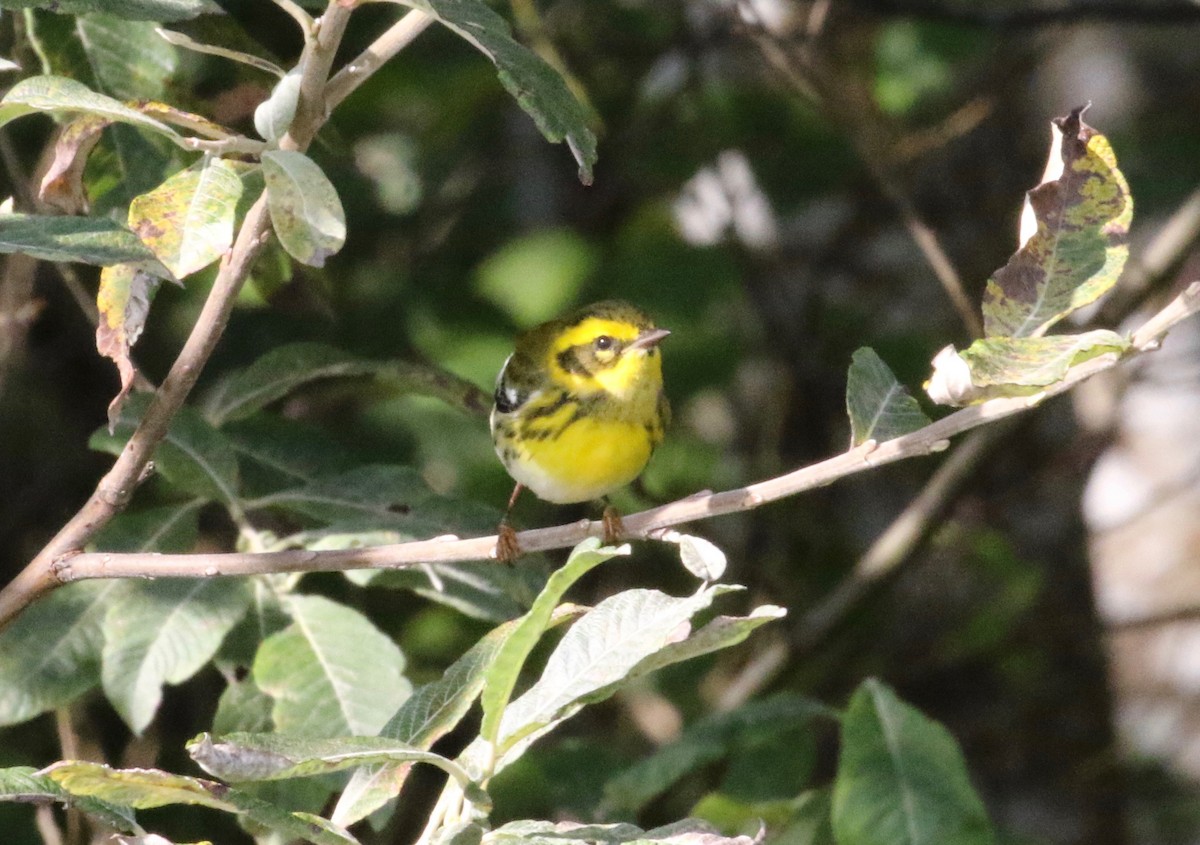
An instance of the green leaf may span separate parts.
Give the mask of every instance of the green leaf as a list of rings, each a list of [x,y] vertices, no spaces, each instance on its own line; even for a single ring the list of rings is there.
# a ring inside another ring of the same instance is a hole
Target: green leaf
[[[101,218],[12,214],[0,216],[0,253],[23,253],[42,260],[61,262],[76,262],[101,266],[132,263],[166,277],[170,275],[153,254],[131,231],[112,220]]]
[[[103,643],[102,623],[110,603],[126,585],[117,581],[83,581],[64,586],[27,608],[0,636],[0,724],[16,724],[44,712],[67,704],[99,683],[101,654]]]
[[[198,805],[244,815],[256,824],[281,834],[285,841],[302,840],[321,845],[357,845],[352,837],[258,799],[246,793],[213,781],[173,774],[153,769],[115,769],[96,763],[72,761],[56,764],[41,772],[73,795],[94,797],[139,809],[178,805]]]
[[[542,571],[526,567],[497,567],[493,561],[426,565],[407,569],[355,570],[346,572],[346,577],[354,583],[375,588],[408,589],[423,597],[446,605],[470,617],[490,622],[501,622],[512,619],[526,611],[545,584],[546,578]],[[410,534],[390,532],[393,537],[373,543],[362,542],[362,546],[398,542],[413,538]],[[499,515],[487,524],[493,530]],[[350,534],[341,536],[367,538],[364,534]],[[319,544],[306,544],[307,548],[321,548]]]
[[[276,700],[272,718],[279,731],[314,737],[374,736],[411,692],[411,685],[403,676],[404,658],[398,647],[359,612],[319,596],[291,596],[286,603],[294,623],[265,640],[257,653],[252,672],[254,683]]]
[[[309,422],[291,419],[268,413],[259,413],[247,418],[224,424],[221,428],[237,453],[247,496],[256,496],[310,482],[319,477],[333,475],[348,470],[353,464],[348,450],[332,438],[329,432]]]
[[[426,12],[477,48],[495,64],[501,83],[534,120],[544,137],[554,144],[565,140],[579,166],[579,179],[585,184],[592,183],[592,168],[596,160],[596,139],[588,124],[588,112],[571,92],[561,75],[536,54],[512,39],[510,28],[505,20],[480,0],[398,0],[405,5]]]
[[[132,21],[104,13],[72,15],[39,11],[31,17],[31,33],[50,72],[63,77],[74,79],[100,92],[121,100],[160,100],[167,94],[167,82],[178,67],[178,54],[172,47],[156,36],[154,23]]]
[[[715,585],[704,587],[690,597],[676,598],[654,590],[635,589],[620,593],[601,602],[568,630],[548,659],[541,676],[528,690],[505,709],[496,736],[497,755],[506,766],[525,749],[507,755],[522,739],[543,733],[547,727],[574,714],[600,690],[606,698],[643,661],[670,644],[682,641],[691,633],[689,621],[692,616],[709,605],[716,596],[731,588]]]
[[[842,742],[833,797],[833,828],[839,845],[986,845],[995,841],[984,807],[970,783],[958,745],[946,729],[898,699],[892,691],[875,679],[865,681],[852,696],[843,719]]]
[[[114,517],[92,540],[92,545],[99,550],[117,552],[188,552],[194,547],[198,534],[199,512],[204,503],[201,499],[189,502],[163,506],[136,511],[123,512]]]
[[[783,608],[771,605],[764,605],[754,609],[748,616],[718,616],[699,629],[691,632],[686,639],[670,643],[638,663],[628,675],[628,679],[634,679],[667,666],[737,645],[746,639],[752,632],[766,623],[784,618],[787,611]]]
[[[306,265],[321,267],[329,256],[339,251],[345,240],[346,229],[344,212],[335,188],[318,165],[301,152],[273,150],[261,154],[269,209],[274,230],[280,242],[292,257]]]
[[[481,697],[483,716],[480,732],[481,739],[494,744],[500,735],[502,721],[525,661],[549,625],[554,609],[568,589],[580,578],[594,567],[616,556],[629,554],[629,547],[602,548],[599,539],[589,537],[575,547],[563,567],[553,573],[530,609],[507,638],[495,658],[487,674]]]
[[[454,778],[464,788],[471,788],[471,781],[461,767],[440,755],[387,738],[358,736],[318,739],[275,733],[237,733],[215,738],[206,732],[187,743],[188,752],[195,762],[215,777],[234,782],[285,779],[329,774],[364,765],[423,762],[436,766]]]
[[[0,0],[0,9],[43,8],[62,14],[80,15],[99,12],[104,12],[128,20],[146,20],[166,22],[188,19],[203,14],[220,14],[222,9],[212,0]]]
[[[192,495],[208,500],[214,499],[236,505],[239,480],[237,457],[228,439],[189,407],[183,407],[175,417],[165,438],[155,451],[154,460],[155,467],[171,485]],[[102,429],[93,434],[89,441],[91,448],[118,455],[150,404],[149,394],[135,394],[123,405],[112,433]]]
[[[207,158],[194,166],[175,174],[152,191],[135,198],[129,206],[128,225],[179,280],[211,264],[227,252],[233,243],[235,210],[242,191],[242,181],[232,165],[219,158]]]
[[[30,767],[0,768],[0,801],[35,803],[58,802],[81,811],[100,825],[121,832],[131,833],[139,829],[132,809],[93,798],[73,796],[48,777],[37,773]]]
[[[139,734],[151,721],[161,700],[162,687],[165,683],[178,684],[189,678],[208,662],[218,649],[223,638],[245,613],[250,601],[249,589],[243,580],[227,579],[171,579],[132,583],[110,606],[105,620],[102,680],[106,695],[132,730]]]
[[[549,662],[542,677],[549,682],[540,689],[541,680],[509,708],[514,723],[524,723],[510,736],[502,725],[503,755],[496,765],[497,771],[517,760],[532,743],[578,712],[583,706],[605,700],[634,679],[667,666],[738,643],[760,625],[784,615],[782,607],[762,606],[747,617],[719,617],[689,636],[686,621],[680,623],[663,639],[656,639],[666,621],[690,610],[695,613],[715,596],[736,588],[711,584],[689,599],[667,599],[664,618],[656,620],[620,618],[627,613],[640,618],[647,609],[637,597],[607,600],[612,603],[577,634],[570,630],[558,646],[559,661],[553,671]],[[581,665],[566,666],[573,659],[589,660],[588,648],[604,651],[605,625],[622,632],[620,640],[615,643],[607,665],[598,665],[601,674],[573,676]],[[479,766],[487,751],[477,740],[461,756],[469,767]],[[626,635],[629,629],[637,630],[643,620],[648,637],[639,642]],[[646,655],[628,666],[639,649]],[[571,687],[570,695],[562,695],[564,686]],[[659,604],[661,597],[649,603]],[[604,603],[591,612],[599,611]]]
[[[646,831],[628,823],[606,824],[582,824],[574,822],[555,822],[535,820],[526,820],[510,822],[486,834],[483,839],[484,845],[575,845],[624,845],[628,843],[644,843],[669,842],[673,845],[758,845],[762,837],[738,836],[728,837],[718,833],[705,823],[695,819],[685,819],[670,825]]]
[[[417,688],[380,732],[380,736],[392,738],[418,748],[427,749],[456,727],[469,710],[483,688],[486,674],[503,644],[520,623],[515,619],[492,630],[446,670],[439,679]],[[370,815],[398,794],[407,776],[408,765],[386,765],[363,768],[357,771],[341,795],[331,818],[339,824],[350,825]],[[579,610],[559,606],[548,624],[553,626],[578,616]]]
[[[1046,180],[1028,193],[1028,209],[1036,223],[1036,229],[1002,268],[989,279],[983,301],[984,328],[987,337],[1019,337],[1038,336],[1071,312],[1098,299],[1117,282],[1128,255],[1127,235],[1134,211],[1129,189],[1108,140],[1080,120],[1084,109],[1076,109],[1069,116],[1053,120],[1054,136]]]
[[[367,465],[331,476],[323,476],[301,487],[283,491],[260,498],[252,503],[254,508],[277,508],[309,517],[323,522],[378,525],[380,529],[386,526],[401,525],[412,515],[419,516],[420,508],[435,498],[416,470],[410,467],[383,465]]]
[[[203,404],[206,416],[216,425],[248,417],[310,382],[328,378],[368,375],[377,371],[382,363],[358,359],[339,349],[324,344],[302,342],[276,347],[247,367],[226,378],[206,398]]]
[[[63,77],[47,75],[28,78],[14,85],[0,101],[0,127],[21,116],[33,113],[63,114],[80,113],[97,115],[113,121],[131,124],[163,135],[180,144],[184,140],[173,128],[109,96],[95,92],[82,83]]]
[[[930,423],[916,401],[898,381],[886,364],[871,348],[863,347],[853,353],[847,379],[846,402],[851,425],[851,447],[859,446],[869,440],[884,442],[920,429]]]
[[[659,749],[609,781],[605,788],[606,810],[624,815],[637,813],[659,795],[674,786],[679,780],[703,766],[730,755],[746,734],[764,730],[779,734],[804,726],[815,718],[827,716],[829,711],[811,700],[788,692],[762,700],[751,702],[731,712],[715,713],[687,727],[679,738]]]
[[[223,692],[218,702],[217,710],[213,718],[212,730],[220,734],[239,732],[267,732],[273,730],[271,715],[275,701],[255,685],[252,678],[247,677],[239,681],[232,682]]]
[[[234,812],[235,806],[225,800],[227,787],[211,781],[149,769],[114,769],[102,764],[79,761],[63,761],[55,764],[39,772],[73,795],[88,796],[137,809],[146,809],[179,804],[198,805]]]
[[[1130,345],[1127,339],[1110,330],[1095,330],[1084,334],[1018,338],[996,337],[977,340],[966,350],[959,353],[949,346],[935,357],[933,374],[925,387],[931,398],[940,404],[966,405],[997,397],[1034,395],[1063,380],[1071,368],[1102,355],[1120,356],[1128,350]]]
[[[377,376],[382,382],[403,392],[443,399],[449,405],[485,416],[491,408],[491,398],[477,386],[441,369],[410,362],[390,360],[381,361],[358,359],[339,349],[324,344],[302,342],[277,347],[250,365],[223,380],[204,400],[205,415],[216,425],[245,418],[311,382],[331,378]]]

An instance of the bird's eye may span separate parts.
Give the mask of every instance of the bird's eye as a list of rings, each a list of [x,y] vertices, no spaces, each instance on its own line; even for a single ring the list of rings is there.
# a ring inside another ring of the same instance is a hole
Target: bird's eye
[[[595,339],[594,344],[595,348],[600,351],[603,351],[611,349],[613,345],[613,338],[606,335],[601,335]]]

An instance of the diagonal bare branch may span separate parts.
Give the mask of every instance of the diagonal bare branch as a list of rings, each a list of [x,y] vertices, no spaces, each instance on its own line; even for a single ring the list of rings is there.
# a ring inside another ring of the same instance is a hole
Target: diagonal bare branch
[[[61,585],[58,562],[80,551],[92,536],[126,506],[138,484],[144,478],[149,461],[197,380],[223,332],[241,288],[270,234],[269,214],[263,194],[248,211],[229,254],[224,259],[200,315],[164,381],[155,392],[146,413],[120,455],[83,506],[20,573],[0,593],[0,628],[39,596]],[[295,119],[280,145],[288,149],[304,150],[328,118],[325,91],[330,71],[352,11],[333,0],[316,23],[300,60],[301,78],[300,98]]]

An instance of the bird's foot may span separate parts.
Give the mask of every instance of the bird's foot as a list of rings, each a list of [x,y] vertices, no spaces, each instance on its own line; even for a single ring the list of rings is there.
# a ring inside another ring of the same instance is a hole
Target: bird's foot
[[[508,521],[500,522],[495,552],[496,560],[511,566],[522,553],[516,533]]]
[[[606,505],[603,512],[602,522],[604,537],[604,541],[606,545],[616,545],[625,534],[625,530],[620,513],[611,505]]]

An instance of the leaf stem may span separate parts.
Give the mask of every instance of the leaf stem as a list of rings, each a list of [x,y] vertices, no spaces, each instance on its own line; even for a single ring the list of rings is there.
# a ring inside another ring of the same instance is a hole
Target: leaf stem
[[[427,823],[421,834],[413,845],[430,845],[438,832],[449,818],[456,818],[461,810],[463,795],[462,789],[456,781],[450,779],[446,784],[428,819]]]
[[[273,0],[274,4],[291,17],[297,23],[305,37],[306,42],[310,40],[315,28],[315,24],[313,18],[301,7],[293,0]]]

